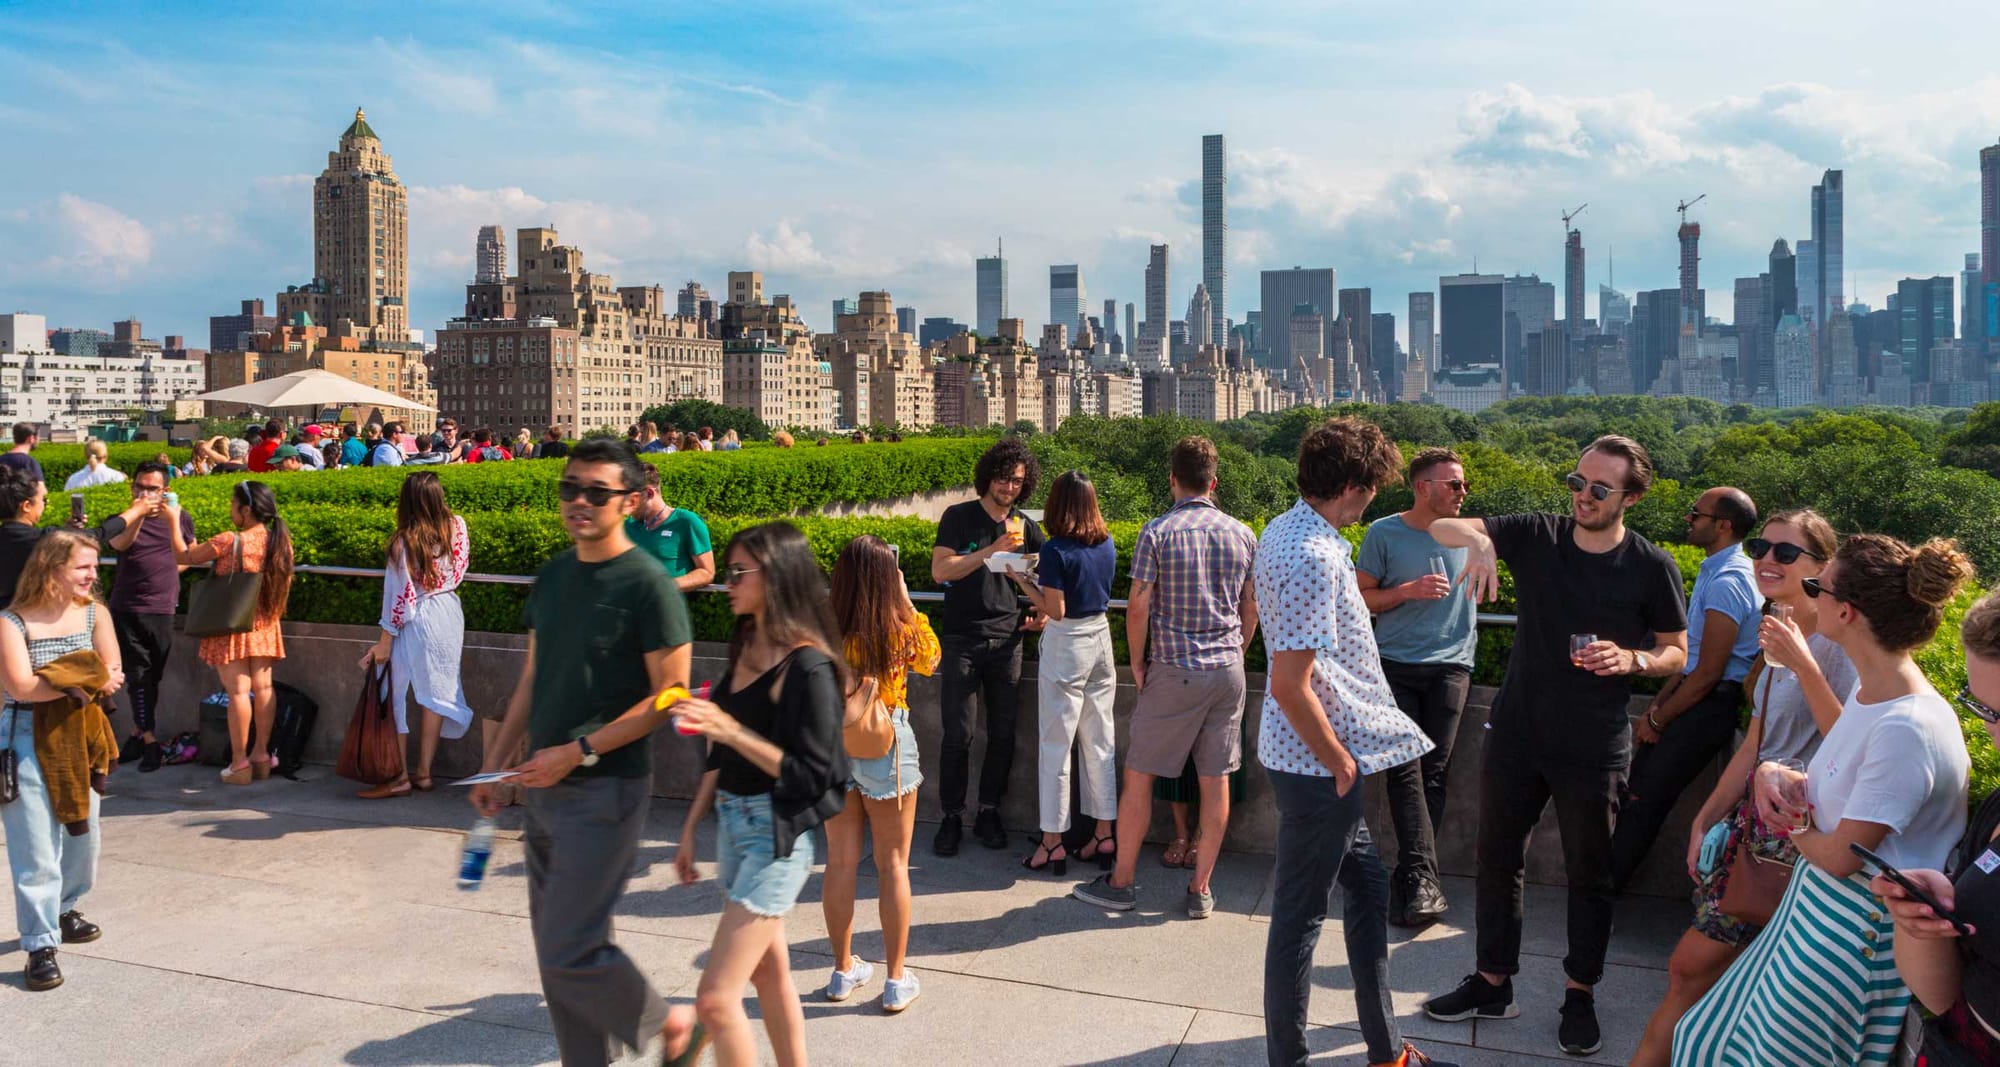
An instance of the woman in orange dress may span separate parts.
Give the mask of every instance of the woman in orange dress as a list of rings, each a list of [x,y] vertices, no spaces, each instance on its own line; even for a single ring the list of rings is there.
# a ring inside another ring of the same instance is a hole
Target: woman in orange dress
[[[168,506],[176,562],[185,567],[213,562],[215,575],[227,575],[238,571],[263,574],[254,626],[249,632],[201,638],[199,654],[202,661],[214,667],[229,698],[228,716],[232,760],[220,776],[226,785],[244,785],[269,777],[271,766],[269,747],[277,715],[272,673],[275,663],[285,657],[281,626],[293,577],[294,554],[288,528],[277,513],[274,494],[267,484],[252,480],[236,483],[231,493],[230,517],[235,528],[190,547],[181,534],[178,506]],[[260,753],[248,752],[253,720]]]

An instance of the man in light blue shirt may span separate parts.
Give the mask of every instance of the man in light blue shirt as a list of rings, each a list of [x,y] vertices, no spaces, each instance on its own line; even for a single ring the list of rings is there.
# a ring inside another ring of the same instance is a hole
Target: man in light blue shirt
[[[1435,834],[1445,812],[1447,779],[1453,745],[1468,695],[1477,642],[1476,605],[1468,590],[1454,588],[1466,562],[1467,550],[1443,548],[1428,532],[1432,521],[1459,516],[1469,488],[1460,457],[1449,449],[1430,447],[1411,460],[1407,478],[1414,497],[1410,510],[1371,523],[1355,560],[1356,582],[1374,618],[1374,631],[1384,673],[1399,707],[1419,726],[1435,747],[1419,759],[1388,770],[1384,775],[1399,854],[1390,885],[1389,921],[1400,926],[1422,926],[1441,918],[1447,909],[1438,868]]]
[[[1741,550],[1742,541],[1756,531],[1758,516],[1752,498],[1736,488],[1718,487],[1705,492],[1687,514],[1687,543],[1706,550],[1688,607],[1688,661],[1682,672],[1669,680],[1634,726],[1635,752],[1612,843],[1612,876],[1615,890],[1621,892],[1647,856],[1678,797],[1732,740],[1743,699],[1743,682],[1758,651],[1758,627],[1762,599],[1757,590],[1753,564]]]

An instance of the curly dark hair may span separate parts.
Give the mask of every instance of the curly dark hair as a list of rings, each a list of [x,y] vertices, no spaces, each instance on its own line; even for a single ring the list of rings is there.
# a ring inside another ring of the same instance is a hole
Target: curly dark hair
[[[1327,420],[1308,432],[1300,443],[1296,485],[1301,496],[1308,500],[1330,500],[1355,487],[1379,489],[1402,478],[1403,458],[1396,444],[1375,424],[1352,416]]]
[[[1007,474],[1018,466],[1023,468],[1024,479],[1016,499],[1021,502],[1030,499],[1039,483],[1040,471],[1038,459],[1022,440],[1010,437],[1000,440],[981,456],[975,468],[975,491],[981,498],[986,495],[993,481]]]

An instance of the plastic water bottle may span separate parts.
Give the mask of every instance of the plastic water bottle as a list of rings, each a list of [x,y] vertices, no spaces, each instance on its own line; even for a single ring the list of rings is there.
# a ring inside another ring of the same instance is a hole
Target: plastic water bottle
[[[476,891],[481,887],[492,850],[496,824],[492,817],[480,816],[467,834],[457,877],[457,885],[461,890]]]

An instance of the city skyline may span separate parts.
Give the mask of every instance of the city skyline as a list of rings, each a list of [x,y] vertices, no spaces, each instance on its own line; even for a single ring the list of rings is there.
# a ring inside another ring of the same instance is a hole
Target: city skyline
[[[1709,193],[1698,214],[1709,316],[1730,318],[1730,279],[1759,272],[1773,239],[1810,240],[1808,192],[1826,169],[1846,171],[1845,297],[1878,306],[1901,278],[1949,274],[1978,247],[1978,151],[2000,138],[2000,81],[1973,79],[1980,24],[2000,16],[1954,10],[1956,30],[1915,68],[1890,71],[1861,31],[1818,30],[1803,47],[1690,79],[1645,56],[1620,68],[1578,43],[1602,17],[1528,41],[1554,14],[1536,9],[1508,36],[1511,50],[1572,49],[1566,69],[1474,58],[1416,84],[1363,61],[1350,73],[1394,106],[1342,109],[1340,119],[1278,121],[1270,105],[1344,90],[1316,75],[1274,85],[1258,50],[1339,51],[1331,21],[1302,14],[1289,37],[1175,26],[1171,9],[1134,19],[1132,39],[1218,48],[1214,73],[1184,75],[1154,104],[1107,71],[1071,87],[1137,118],[1103,142],[1102,165],[1079,160],[1067,133],[1022,142],[1028,155],[998,160],[990,150],[1059,102],[1035,91],[998,113],[973,90],[971,60],[949,64],[966,83],[939,88],[916,64],[933,59],[949,28],[881,30],[901,9],[845,19],[782,6],[776,35],[819,33],[895,62],[857,82],[752,62],[751,27],[716,15],[640,16],[528,9],[509,11],[510,35],[470,33],[447,13],[398,15],[315,70],[284,69],[245,50],[191,47],[269,32],[268,15],[221,22],[110,6],[81,13],[9,12],[0,56],[30,75],[1,111],[44,157],[72,165],[10,170],[0,240],[25,252],[0,268],[0,302],[45,313],[53,325],[98,327],[130,313],[166,332],[203,336],[206,317],[312,275],[311,221],[296,196],[357,104],[368,109],[410,191],[410,324],[430,337],[457,309],[480,225],[562,227],[623,279],[717,285],[728,269],[759,269],[807,310],[880,288],[929,313],[974,321],[970,260],[1007,241],[1013,310],[1045,307],[1044,265],[1075,262],[1101,297],[1140,300],[1149,244],[1168,243],[1180,261],[1164,304],[1178,312],[1201,280],[1201,136],[1228,137],[1230,318],[1252,309],[1243,286],[1261,270],[1329,266],[1389,307],[1447,275],[1479,271],[1563,277],[1561,211],[1590,202],[1582,229],[1593,268],[1615,250],[1626,295],[1675,283],[1674,199]],[[923,134],[919,154],[885,143],[860,151],[830,133],[847,109],[884,104]],[[1358,19],[1376,42],[1422,35],[1444,56],[1472,46],[1419,17]],[[540,128],[556,113],[589,137],[510,138],[495,130]],[[1794,32],[1781,12],[1731,12],[1746,31]],[[1359,142],[1383,148],[1360,163],[1315,146]],[[697,63],[670,30],[720,45]],[[1054,16],[1036,10],[1002,22],[1023,34]],[[1839,86],[1799,80],[1836,67],[1850,73]],[[1716,38],[1706,52],[1719,64],[1738,45]],[[285,16],[306,36],[324,13]],[[240,92],[242,78],[267,75],[253,99]],[[769,167],[774,136],[792,161]],[[1662,49],[1689,29],[1666,27]]]

